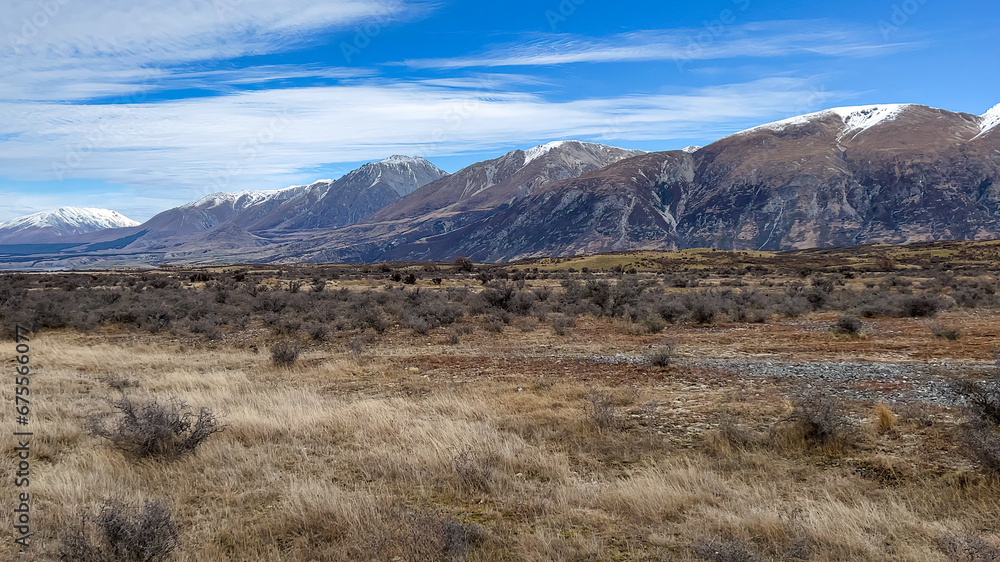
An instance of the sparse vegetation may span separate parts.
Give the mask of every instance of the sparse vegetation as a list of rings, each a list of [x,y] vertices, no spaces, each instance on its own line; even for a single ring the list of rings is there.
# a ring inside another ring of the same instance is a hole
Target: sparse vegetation
[[[38,559],[130,560],[126,547],[109,544],[105,527],[134,529],[118,536],[165,537],[162,557],[183,560],[994,560],[1000,535],[991,525],[1000,495],[1000,398],[995,376],[998,244],[982,243],[788,253],[686,251],[563,258],[507,264],[419,264],[251,266],[125,272],[1,274],[0,313],[5,328],[14,320],[32,324],[32,363],[44,367],[44,392],[32,408],[40,430],[32,444],[32,522]],[[860,319],[862,338],[831,335],[842,316]],[[288,364],[272,359],[273,349],[287,345],[298,352]],[[960,342],[938,334],[942,327],[961,328]],[[880,271],[874,255],[891,257],[891,271]],[[9,541],[0,545],[0,558],[16,558]],[[144,499],[160,497],[165,510],[149,509]],[[103,509],[112,490],[118,504]],[[0,522],[12,528],[9,510]]]

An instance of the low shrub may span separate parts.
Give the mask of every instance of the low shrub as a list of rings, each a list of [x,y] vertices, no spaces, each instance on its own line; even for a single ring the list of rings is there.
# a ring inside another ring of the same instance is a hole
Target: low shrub
[[[863,324],[861,320],[855,316],[849,315],[842,315],[837,321],[833,329],[836,333],[854,337],[859,336],[863,328]]]
[[[168,559],[178,545],[178,528],[166,503],[159,500],[147,500],[141,505],[109,499],[104,501],[96,515],[81,514],[79,523],[65,530],[60,537],[59,555],[61,560],[81,562],[154,562]]]
[[[90,433],[95,436],[107,439],[116,447],[137,457],[173,458],[193,451],[205,440],[213,434],[223,431],[224,427],[218,423],[211,409],[203,406],[196,413],[182,400],[175,398],[162,402],[155,400],[139,401],[124,397],[111,403],[112,407],[121,416],[109,426],[99,417],[92,417],[88,422]]]
[[[824,445],[839,441],[847,445],[852,426],[845,415],[843,405],[830,397],[821,395],[814,395],[796,399],[793,403],[793,411],[790,418],[799,426],[806,441],[820,445]]]
[[[667,340],[658,345],[646,354],[646,359],[651,365],[662,368],[670,366],[674,362],[676,344],[671,340]]]
[[[954,341],[960,339],[961,335],[961,332],[959,328],[937,324],[936,324],[931,327],[932,334],[938,338],[943,338],[950,341]]]
[[[608,392],[604,391],[590,390],[585,395],[586,402],[585,406],[585,410],[588,416],[597,426],[600,430],[616,430],[621,428],[622,422],[612,397]]]
[[[280,367],[285,367],[294,364],[298,358],[300,351],[297,345],[289,341],[280,341],[271,346],[271,358],[274,365]]]

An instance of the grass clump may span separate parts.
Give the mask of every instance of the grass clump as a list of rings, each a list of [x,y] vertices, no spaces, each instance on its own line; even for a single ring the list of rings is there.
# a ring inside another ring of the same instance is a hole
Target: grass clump
[[[884,434],[890,432],[894,429],[897,419],[896,415],[887,405],[879,403],[875,408],[875,410],[877,421],[877,428],[880,434]]]

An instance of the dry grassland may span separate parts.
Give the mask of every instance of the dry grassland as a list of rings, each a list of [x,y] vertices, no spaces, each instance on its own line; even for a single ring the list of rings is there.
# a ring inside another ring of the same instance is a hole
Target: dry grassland
[[[949,400],[939,375],[962,372],[981,378],[991,372],[1000,323],[998,311],[952,309],[934,318],[866,318],[859,338],[832,333],[838,313],[818,312],[759,323],[675,324],[658,333],[640,333],[627,320],[583,315],[560,336],[542,319],[526,318],[495,334],[472,317],[457,321],[472,330],[451,342],[444,327],[419,335],[398,326],[359,342],[339,339],[308,345],[290,367],[274,366],[267,349],[277,340],[251,326],[215,341],[167,333],[147,334],[104,325],[85,334],[71,329],[42,330],[31,340],[33,375],[32,552],[37,560],[58,559],[61,536],[111,497],[131,503],[160,498],[170,507],[180,534],[172,559],[180,561],[377,560],[891,560],[937,561],[992,560],[1000,550],[1000,480],[978,463],[958,438],[963,411]],[[111,415],[109,400],[121,396],[105,382],[112,373],[139,383],[122,391],[127,398],[180,398],[193,407],[209,406],[226,427],[188,455],[169,460],[136,459],[87,432],[88,418]],[[863,362],[926,366],[933,375],[827,381],[821,378],[776,376],[753,369],[754,362]],[[807,424],[809,400],[822,402],[842,424],[825,438]],[[10,538],[12,511],[0,511],[0,559],[17,560]],[[671,365],[657,367],[640,359],[671,340]],[[906,402],[893,396],[934,384],[938,399]],[[962,336],[954,341],[934,336],[931,323],[961,326]],[[4,483],[13,481],[13,444],[1,469]],[[3,385],[4,405],[13,402],[12,384]],[[14,487],[7,485],[4,504],[9,506]]]

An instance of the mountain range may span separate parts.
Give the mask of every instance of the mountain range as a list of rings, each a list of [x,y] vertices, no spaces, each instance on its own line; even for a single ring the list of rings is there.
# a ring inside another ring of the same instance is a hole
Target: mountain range
[[[321,262],[403,260],[450,260],[463,255],[482,262],[624,250],[699,247],[746,250],[776,250],[875,243],[903,243],[944,239],[988,239],[1000,237],[1000,104],[981,116],[910,104],[836,108],[754,127],[702,147],[660,152],[629,150],[578,141],[557,141],[526,150],[515,150],[448,175],[423,158],[395,156],[365,165],[339,179],[276,190],[213,194],[157,215],[140,225],[125,221],[109,222],[112,211],[56,212],[44,220],[35,215],[0,224],[0,268],[70,268],[177,263]]]

